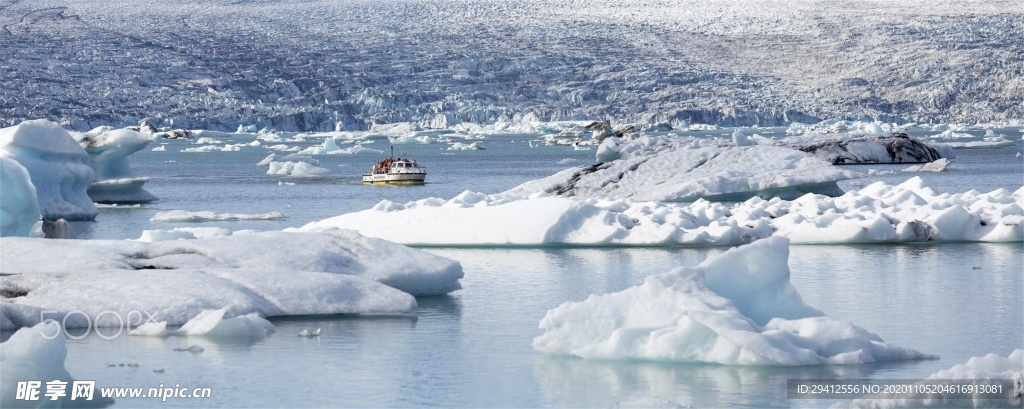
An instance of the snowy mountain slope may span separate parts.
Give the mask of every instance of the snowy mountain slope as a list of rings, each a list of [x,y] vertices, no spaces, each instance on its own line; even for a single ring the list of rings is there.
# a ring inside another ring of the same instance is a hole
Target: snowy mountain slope
[[[607,119],[624,122],[714,123],[724,125],[779,124],[836,117],[928,122],[975,122],[1024,119],[1024,4],[1014,1],[853,1],[840,4],[810,0],[785,1],[513,0],[497,2],[468,0],[336,1],[182,1],[71,1],[0,2],[0,126],[31,118],[49,118],[81,131],[103,124],[126,125],[147,117],[158,118],[163,126],[232,129],[241,123],[287,130],[367,129],[371,124],[409,121],[432,127],[517,120]]]

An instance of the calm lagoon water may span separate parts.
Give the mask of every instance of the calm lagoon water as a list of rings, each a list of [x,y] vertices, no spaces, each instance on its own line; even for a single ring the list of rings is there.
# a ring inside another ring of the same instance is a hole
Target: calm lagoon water
[[[597,293],[615,292],[641,282],[646,276],[686,265],[694,265],[726,248],[424,249],[460,261],[466,273],[462,290],[446,296],[419,298],[420,310],[404,317],[295,317],[273,320],[278,332],[262,340],[227,343],[201,338],[157,338],[121,336],[107,341],[94,334],[68,343],[67,369],[78,379],[96,380],[98,386],[173,386],[213,388],[211,400],[119,400],[114,406],[209,407],[563,407],[823,407],[835,401],[787,400],[785,386],[791,378],[920,378],[991,351],[1003,355],[1024,346],[1024,249],[1021,244],[957,244],[791,246],[792,281],[809,304],[880,335],[887,342],[940,356],[934,360],[865,365],[792,368],[747,368],[638,362],[598,362],[540,355],[530,344],[547,309]],[[189,142],[167,140],[167,152],[142,151],[131,157],[137,171],[154,178],[146,187],[162,200],[140,207],[103,208],[97,222],[74,224],[79,238],[134,239],[145,229],[218,226],[233,229],[279,229],[369,207],[384,199],[402,202],[431,197],[450,198],[465,190],[495,193],[575,164],[592,163],[594,151],[577,151],[569,147],[529,148],[530,135],[487,136],[484,151],[444,152],[446,144],[396,145],[429,168],[428,185],[409,187],[362,186],[359,181],[360,172],[382,156],[370,154],[322,156],[320,166],[331,170],[329,176],[307,180],[271,176],[255,164],[269,153],[265,148],[243,148],[241,152],[179,153]],[[1018,149],[960,150],[955,164],[964,171],[937,174],[892,174],[843,183],[844,188],[880,180],[895,184],[917,175],[938,191],[1017,189],[1024,183],[1024,162],[1014,156]],[[171,209],[241,213],[285,212],[284,221],[229,222],[190,224],[148,222],[154,213]],[[319,338],[298,338],[300,330],[323,328]],[[872,165],[856,169],[902,170],[900,165]],[[191,345],[204,346],[203,353],[174,352]],[[386,140],[366,146],[387,151]],[[139,367],[116,366],[135,359]],[[239,136],[235,143],[252,141]]]

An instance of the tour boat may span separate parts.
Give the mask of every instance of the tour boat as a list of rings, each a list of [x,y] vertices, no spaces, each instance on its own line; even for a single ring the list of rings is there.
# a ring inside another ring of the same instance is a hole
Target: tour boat
[[[418,165],[416,161],[406,158],[394,158],[393,146],[391,150],[392,156],[374,164],[367,173],[363,174],[362,178],[363,184],[425,184],[426,168]]]

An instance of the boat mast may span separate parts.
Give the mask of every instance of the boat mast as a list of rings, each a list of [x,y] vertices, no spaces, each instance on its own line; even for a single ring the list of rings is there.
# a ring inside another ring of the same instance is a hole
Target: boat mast
[[[394,149],[393,145],[390,146],[391,154],[391,158],[393,161],[394,157]]]

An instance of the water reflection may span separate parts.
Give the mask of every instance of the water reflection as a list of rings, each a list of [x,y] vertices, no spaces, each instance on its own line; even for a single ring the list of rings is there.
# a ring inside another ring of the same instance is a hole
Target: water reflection
[[[786,398],[786,384],[789,379],[855,379],[870,378],[880,370],[914,366],[917,362],[904,362],[861,365],[795,367],[742,367],[711,365],[668,364],[645,362],[607,362],[555,357],[544,357],[535,360],[534,371],[549,406],[562,407],[572,406],[595,407],[789,407],[794,402]]]

